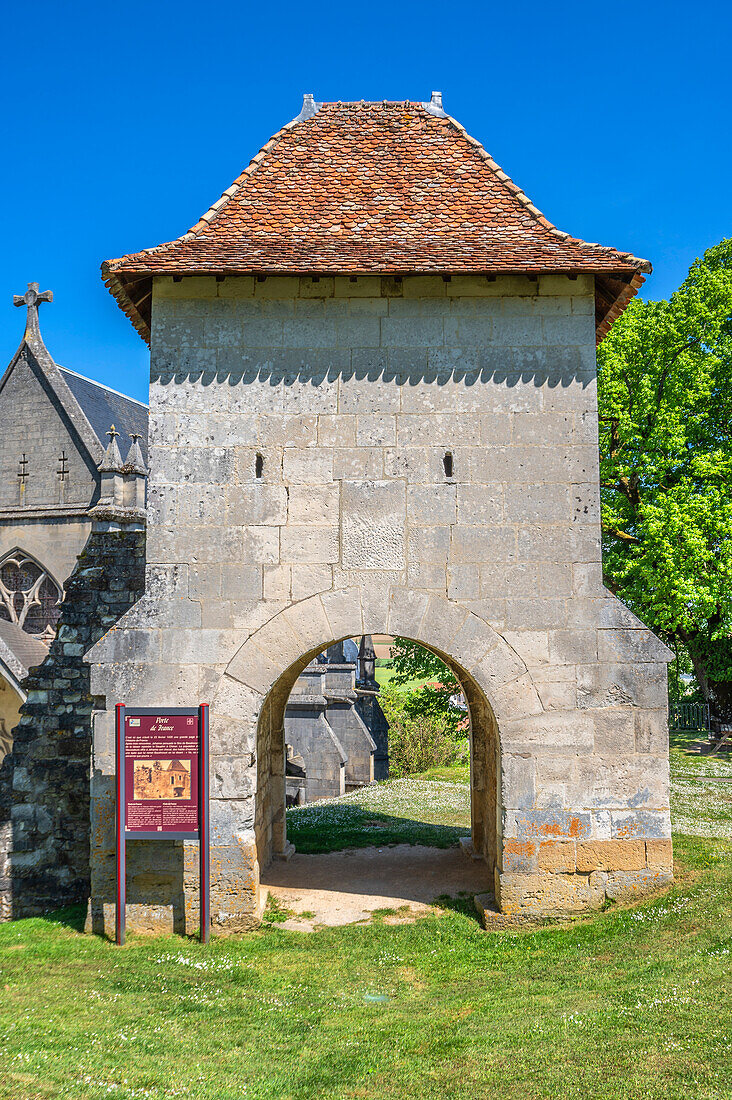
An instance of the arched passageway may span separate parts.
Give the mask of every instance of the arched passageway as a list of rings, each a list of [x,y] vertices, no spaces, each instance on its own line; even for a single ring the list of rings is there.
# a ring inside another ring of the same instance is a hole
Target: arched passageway
[[[439,656],[458,679],[468,704],[471,765],[471,832],[474,852],[486,862],[490,883],[501,863],[502,810],[500,800],[501,751],[499,729],[501,711],[517,716],[539,712],[541,706],[524,664],[507,643],[484,620],[438,596],[393,588],[379,609],[369,605],[361,588],[318,596],[289,607],[253,634],[231,661],[221,681],[214,704],[216,719],[212,759],[221,759],[220,776],[214,779],[213,799],[222,798],[217,813],[231,831],[232,777],[238,773],[232,756],[236,740],[248,750],[248,758],[241,761],[240,775],[249,766],[251,803],[248,812],[248,851],[222,853],[221,871],[231,886],[232,863],[242,858],[242,889],[257,892],[259,872],[275,858],[288,853],[285,807],[285,708],[298,676],[321,650],[364,631],[397,634],[414,640]],[[259,911],[259,898],[252,895],[251,912]]]
[[[461,686],[468,706],[470,759],[471,836],[475,853],[483,857],[492,873],[497,861],[497,844],[498,824],[496,800],[498,756],[498,736],[496,720],[484,693],[470,675],[449,655],[427,644],[425,639],[411,639],[435,653],[455,675]],[[288,851],[289,843],[286,833],[284,756],[285,748],[285,713],[296,678],[295,671],[299,666],[298,662],[280,677],[263,708],[257,731],[257,850],[260,867],[264,868],[273,856]]]
[[[427,781],[412,767],[406,775],[398,768],[390,783],[373,785],[373,766],[377,745],[355,712],[356,670],[343,663],[343,646],[336,644],[319,655],[298,678],[292,692],[260,732],[258,760],[280,758],[280,744],[285,746],[285,778],[259,773],[258,790],[269,786],[268,805],[263,805],[262,830],[258,837],[261,893],[270,897],[276,919],[297,930],[362,921],[381,909],[417,914],[429,911],[437,898],[492,893],[497,851],[497,725],[485,697],[472,678],[452,660],[443,662],[443,682],[451,683],[450,670],[464,689],[463,702],[467,716],[459,733],[449,734],[443,726],[440,749],[469,745],[469,783],[464,782],[466,755],[457,767]],[[285,831],[276,833],[276,850],[287,859],[269,858],[267,820],[285,821]],[[422,720],[416,729],[407,718],[412,737],[430,736],[430,720]],[[292,791],[309,796],[307,805],[293,805]],[[282,796],[289,807],[282,815]],[[271,749],[263,742],[272,737]]]

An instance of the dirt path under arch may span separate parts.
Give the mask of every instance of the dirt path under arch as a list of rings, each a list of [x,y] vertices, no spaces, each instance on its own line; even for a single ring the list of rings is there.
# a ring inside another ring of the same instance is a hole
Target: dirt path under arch
[[[287,929],[312,931],[321,926],[338,926],[369,920],[375,910],[389,909],[402,911],[391,920],[410,919],[433,911],[433,902],[441,895],[452,896],[483,894],[491,890],[490,873],[484,862],[471,859],[458,848],[441,849],[415,845],[402,844],[383,848],[375,847],[352,849],[317,855],[294,854],[288,862],[274,861],[262,875],[261,884],[281,907],[295,914],[279,926]]]

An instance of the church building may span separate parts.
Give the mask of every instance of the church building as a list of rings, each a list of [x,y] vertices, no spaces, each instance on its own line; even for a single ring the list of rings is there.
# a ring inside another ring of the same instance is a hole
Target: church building
[[[56,631],[64,585],[88,539],[92,523],[90,513],[99,502],[101,479],[99,468],[112,426],[127,451],[138,440],[144,463],[147,450],[147,406],[55,363],[41,337],[38,313],[40,304],[52,301],[52,292],[39,292],[38,283],[30,283],[25,295],[15,297],[15,305],[27,309],[26,326],[21,344],[0,379],[0,762],[11,746],[11,734],[26,696],[22,683],[30,667],[40,664]]]

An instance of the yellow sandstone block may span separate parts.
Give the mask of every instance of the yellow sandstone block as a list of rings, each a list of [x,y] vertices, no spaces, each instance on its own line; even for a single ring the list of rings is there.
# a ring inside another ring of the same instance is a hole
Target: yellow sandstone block
[[[668,871],[673,869],[673,858],[672,841],[669,839],[650,839],[645,841],[647,864],[648,868],[654,870]]]
[[[576,866],[576,849],[574,840],[546,841],[540,845],[538,853],[538,865],[540,870],[556,873],[574,873]]]
[[[645,841],[641,840],[599,840],[577,842],[577,871],[582,872],[590,872],[595,870],[608,871],[639,870],[646,867]]]

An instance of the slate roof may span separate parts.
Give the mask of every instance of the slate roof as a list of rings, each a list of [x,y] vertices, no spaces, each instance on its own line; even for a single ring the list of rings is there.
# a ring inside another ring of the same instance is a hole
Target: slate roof
[[[27,633],[16,624],[0,618],[0,665],[10,672],[17,685],[26,677],[30,668],[41,664],[47,655],[48,649],[47,645],[39,639]]]
[[[129,436],[133,432],[141,435],[140,446],[147,465],[148,407],[140,402],[57,364],[46,347],[40,331],[37,313],[29,309],[24,336],[16,352],[0,379],[0,395],[20,360],[25,359],[34,371],[42,374],[69,420],[82,455],[85,451],[96,468],[101,461],[108,443],[107,432],[113,422],[120,434],[123,457],[127,455],[130,443]]]
[[[141,435],[140,446],[147,466],[148,406],[66,368],[58,367],[59,371],[82,409],[104,448],[108,442],[106,434],[113,423],[120,434],[121,449],[124,457],[129,447],[129,437],[133,432]]]
[[[561,272],[597,275],[597,321],[600,337],[639,288],[651,264],[626,252],[576,239],[554,227],[459,123],[444,114],[434,93],[432,103],[307,103],[298,118],[274,135],[226,192],[185,235],[176,240],[102,264],[106,284],[145,339],[149,338],[151,276],[217,273],[297,274],[518,273]]]

